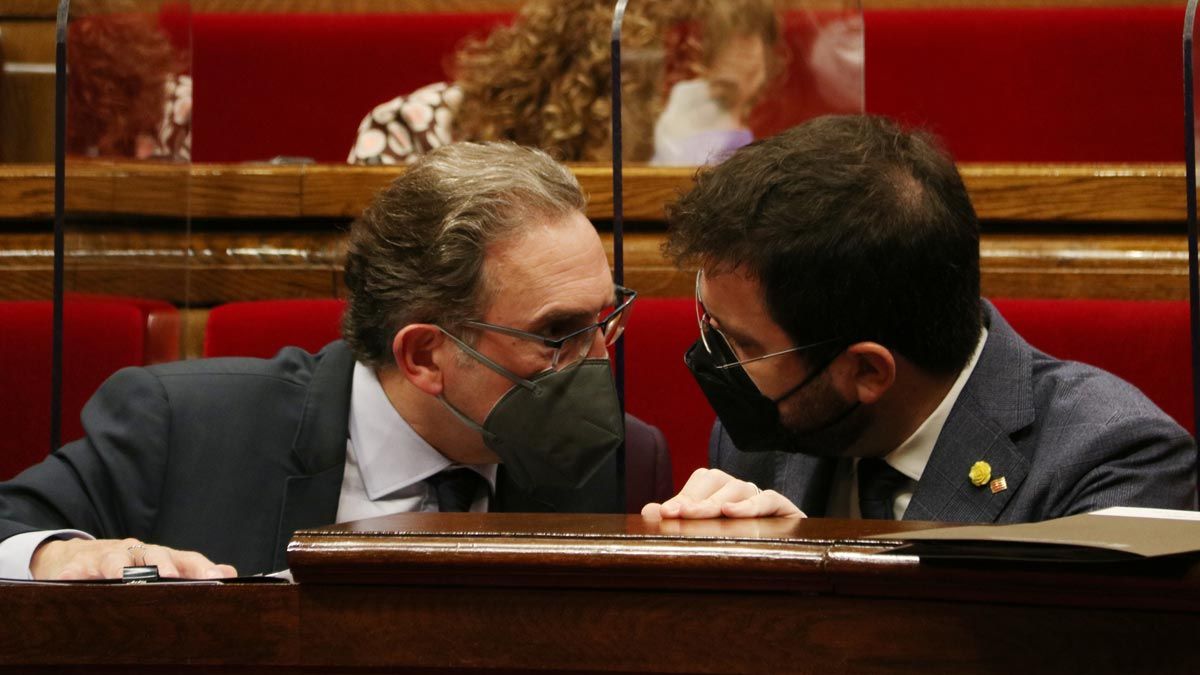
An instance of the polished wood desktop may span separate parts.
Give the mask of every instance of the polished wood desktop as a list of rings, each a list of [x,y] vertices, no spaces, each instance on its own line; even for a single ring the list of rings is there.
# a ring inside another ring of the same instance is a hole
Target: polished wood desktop
[[[0,586],[7,630],[0,631],[0,667],[63,670],[86,665],[111,671],[330,672],[461,670],[614,672],[1063,673],[1195,672],[1200,665],[1200,566],[1185,560],[1123,566],[1040,566],[1010,563],[924,563],[911,556],[885,554],[894,542],[866,538],[935,524],[822,520],[651,522],[634,516],[486,514],[409,514],[297,533],[288,551],[297,585]]]

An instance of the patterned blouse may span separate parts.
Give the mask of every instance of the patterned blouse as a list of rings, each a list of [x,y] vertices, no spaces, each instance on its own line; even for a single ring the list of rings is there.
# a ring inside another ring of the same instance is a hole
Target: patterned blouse
[[[376,165],[411,164],[421,155],[433,149],[452,142],[451,130],[454,116],[462,100],[462,93],[459,87],[442,82],[428,85],[405,96],[401,96],[376,106],[360,123],[356,141],[346,161],[351,164]]]

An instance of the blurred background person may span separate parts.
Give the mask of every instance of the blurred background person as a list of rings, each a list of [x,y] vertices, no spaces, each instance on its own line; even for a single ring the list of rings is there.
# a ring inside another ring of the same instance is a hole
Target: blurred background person
[[[699,165],[721,160],[734,150],[752,141],[751,117],[768,85],[777,79],[787,56],[781,36],[781,24],[774,0],[743,0],[732,2],[711,1],[699,3],[702,10],[696,20],[685,26],[678,50],[681,54],[676,72],[668,73],[669,91],[665,108],[655,123],[653,165]]]
[[[190,159],[192,87],[186,50],[177,49],[159,23],[159,13],[138,11],[135,2],[87,2],[74,8],[68,34],[67,66],[68,70],[67,149],[71,155],[93,157]]]
[[[487,38],[468,40],[453,58],[453,83],[438,82],[381,104],[363,119],[348,160],[352,164],[388,165],[410,162],[431,149],[456,140],[508,140],[545,149],[562,161],[608,161],[611,155],[611,0],[536,0],[525,5],[512,25],[495,29]],[[705,109],[689,110],[693,91],[701,91],[721,110],[733,115],[737,129],[744,129],[748,113],[776,68],[780,29],[773,0],[668,0],[631,3],[623,24],[623,136],[625,155],[632,161],[647,161],[656,155],[656,127],[668,131],[672,125],[682,125],[682,138],[711,130]],[[666,122],[658,120],[669,92],[682,86],[682,94]]]

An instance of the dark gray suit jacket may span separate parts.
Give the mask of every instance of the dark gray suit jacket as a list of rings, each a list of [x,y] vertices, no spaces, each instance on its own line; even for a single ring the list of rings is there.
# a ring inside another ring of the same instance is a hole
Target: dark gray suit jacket
[[[165,546],[200,551],[214,561],[233,564],[242,575],[286,568],[285,547],[295,530],[331,524],[335,519],[344,467],[354,357],[344,343],[336,341],[315,355],[290,347],[269,360],[234,358],[212,359],[122,370],[105,383],[82,411],[86,437],[54,452],[47,459],[0,486],[0,540],[24,531],[75,528],[101,538],[134,537]],[[579,490],[521,489],[500,469],[492,510],[514,512],[620,512],[614,458]],[[627,418],[627,505],[631,510],[671,496],[671,463],[661,432],[631,417]]]
[[[1060,361],[1033,348],[1012,329],[989,303],[985,303],[989,336],[975,368],[950,413],[905,514],[904,519],[986,523],[1039,521],[1117,505],[1186,509],[1195,508],[1196,447],[1191,437],[1133,386],[1108,373],[1080,363]],[[710,443],[710,465],[786,495],[810,516],[822,516],[826,509],[835,461],[784,452],[744,453],[735,447],[717,422]],[[993,477],[1005,477],[1009,489],[994,494],[986,487],[974,487],[968,480],[969,467],[981,460],[991,464]]]

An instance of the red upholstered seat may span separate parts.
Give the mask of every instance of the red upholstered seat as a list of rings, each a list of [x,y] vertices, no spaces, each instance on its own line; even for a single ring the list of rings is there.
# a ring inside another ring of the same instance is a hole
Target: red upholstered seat
[[[61,440],[65,443],[84,435],[79,416],[83,406],[105,379],[120,368],[147,363],[147,359],[174,359],[178,352],[178,319],[174,308],[165,303],[132,299],[71,296],[64,309],[64,342]],[[0,437],[0,479],[6,479],[45,457],[50,449],[51,355],[52,343],[52,303],[47,301],[0,302],[0,391],[4,392],[4,403],[0,408],[0,425],[5,431]]]

